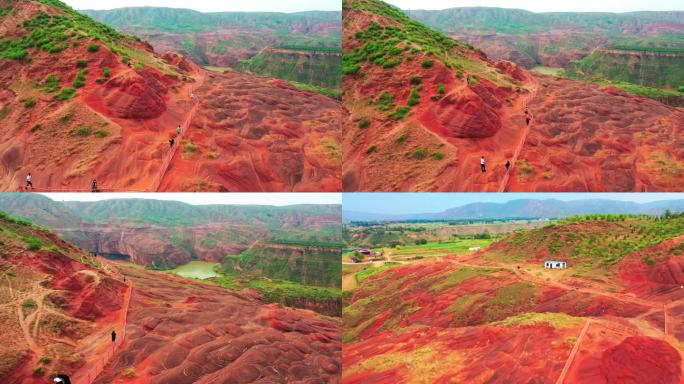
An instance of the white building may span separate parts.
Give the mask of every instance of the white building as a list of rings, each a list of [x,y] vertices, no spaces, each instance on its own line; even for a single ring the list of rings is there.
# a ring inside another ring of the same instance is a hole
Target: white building
[[[543,263],[545,268],[554,269],[566,269],[568,264],[564,261],[551,260],[547,260]]]
[[[470,246],[469,251],[478,251],[482,248],[480,247],[471,247]]]

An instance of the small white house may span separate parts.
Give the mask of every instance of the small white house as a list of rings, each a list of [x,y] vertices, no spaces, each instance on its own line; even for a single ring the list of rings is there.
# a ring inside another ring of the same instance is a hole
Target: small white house
[[[482,248],[480,247],[471,247],[470,246],[469,251],[478,251]]]
[[[550,260],[546,260],[544,263],[544,267],[548,269],[566,269],[568,264],[564,261]]]

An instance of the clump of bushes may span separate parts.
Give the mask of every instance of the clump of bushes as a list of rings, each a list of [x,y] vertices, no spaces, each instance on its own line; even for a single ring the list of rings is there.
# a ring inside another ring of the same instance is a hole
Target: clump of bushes
[[[423,148],[417,148],[412,154],[412,158],[416,159],[417,160],[421,160],[425,159],[428,155],[428,153],[427,149]]]
[[[394,120],[399,121],[403,120],[410,112],[412,110],[408,107],[406,106],[399,106],[393,113],[388,116],[390,118]]]
[[[370,126],[371,122],[369,118],[367,117],[363,117],[359,120],[358,125],[358,127],[362,129],[368,128]]]
[[[420,96],[419,89],[418,87],[414,87],[411,91],[410,96],[407,102],[408,106],[414,106],[420,103]]]
[[[25,100],[24,105],[27,109],[35,107],[36,103],[35,99],[31,98],[29,98]]]
[[[437,91],[440,95],[444,95],[446,90],[445,87],[446,86],[442,83],[439,83],[437,87]]]
[[[422,81],[422,78],[419,76],[413,76],[415,77],[411,77],[410,82],[413,85],[420,85]]]
[[[36,250],[41,249],[42,245],[41,241],[37,238],[33,237],[22,237],[22,241],[28,246],[28,250]]]
[[[71,132],[72,135],[75,136],[82,137],[86,137],[90,136],[93,132],[92,128],[87,126],[81,126]]]
[[[75,79],[73,83],[73,88],[80,88],[84,86],[85,86],[85,76],[88,72],[87,69],[81,69],[77,71],[77,73]]]
[[[424,60],[421,65],[422,65],[423,68],[429,68],[433,67],[434,63],[432,60]]]
[[[90,53],[94,53],[99,51],[100,47],[100,46],[95,44],[91,44],[87,47],[87,51]]]
[[[377,152],[377,146],[375,145],[370,146],[366,151],[366,154],[371,154]]]
[[[86,60],[78,60],[76,63],[76,67],[80,69],[87,68],[88,64]]]
[[[377,108],[381,111],[385,112],[391,110],[394,106],[394,95],[386,91],[383,91],[376,101]]]
[[[60,87],[60,81],[58,77],[52,74],[47,76],[43,82],[39,87],[45,92],[49,93],[53,93],[58,91]]]

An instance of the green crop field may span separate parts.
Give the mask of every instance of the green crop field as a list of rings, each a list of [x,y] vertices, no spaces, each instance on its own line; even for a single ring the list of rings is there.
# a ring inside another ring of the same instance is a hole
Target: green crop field
[[[410,245],[398,246],[393,249],[389,249],[386,251],[392,254],[392,259],[398,260],[419,257],[438,257],[450,254],[460,254],[470,252],[468,248],[475,247],[485,248],[492,243],[493,239],[464,239],[451,242],[434,242],[421,245]]]

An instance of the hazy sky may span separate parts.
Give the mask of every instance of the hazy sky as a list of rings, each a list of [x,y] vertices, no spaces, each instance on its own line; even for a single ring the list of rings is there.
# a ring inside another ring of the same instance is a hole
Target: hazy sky
[[[193,1],[183,0],[114,0],[104,1],[100,0],[96,1],[88,0],[62,0],[75,9],[109,9],[125,7],[150,6],[193,9],[203,12],[238,11],[300,12],[298,11],[324,10],[341,10],[341,0],[251,0],[245,1],[231,0],[217,1],[197,0]]]
[[[157,193],[153,194],[149,193],[42,193],[54,201],[96,201],[113,199],[132,198],[178,201],[195,205],[221,204],[232,205],[252,204],[261,205],[273,205],[277,206],[301,204],[341,204],[342,198],[340,193]]]
[[[504,193],[399,193],[344,193],[343,198],[343,210],[373,213],[404,214],[439,212],[452,208],[478,202],[484,202],[503,203],[511,200],[522,199],[555,199],[562,200],[605,199],[629,201],[641,203],[663,200],[669,200],[684,199],[684,193]]]
[[[515,1],[507,0],[432,0],[428,1],[422,0],[385,0],[389,3],[404,9],[443,9],[459,7],[470,7],[477,6],[525,9],[534,12],[618,12],[645,11],[643,10],[656,11],[679,10],[684,9],[683,2],[679,0],[595,0],[558,1],[520,0]]]

